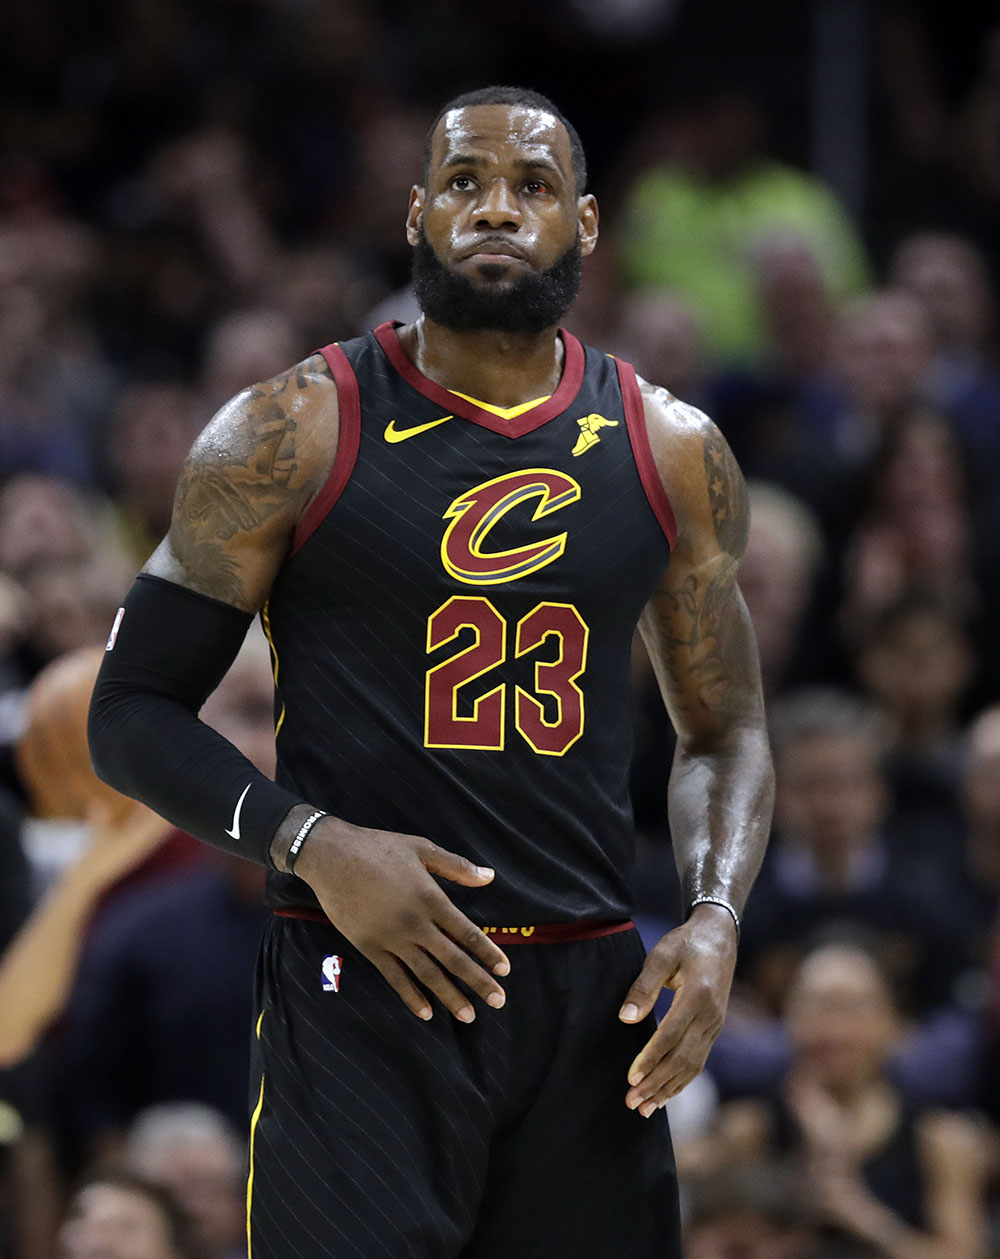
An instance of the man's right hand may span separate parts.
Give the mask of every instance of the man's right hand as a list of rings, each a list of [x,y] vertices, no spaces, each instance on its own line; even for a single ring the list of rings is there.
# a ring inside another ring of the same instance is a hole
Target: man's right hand
[[[503,952],[453,904],[431,876],[437,875],[469,887],[485,886],[494,878],[494,871],[483,868],[420,837],[357,827],[329,816],[315,825],[297,861],[295,871],[313,890],[330,921],[378,969],[411,1011],[424,1020],[432,1018],[432,1007],[414,979],[439,998],[457,1019],[469,1023],[476,1015],[467,995],[448,976],[456,977],[494,1009],[504,1006],[505,992],[492,976],[509,974],[510,964]]]

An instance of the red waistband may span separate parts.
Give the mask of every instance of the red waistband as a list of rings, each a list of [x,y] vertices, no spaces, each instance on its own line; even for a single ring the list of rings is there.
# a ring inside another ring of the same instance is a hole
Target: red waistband
[[[509,927],[486,926],[482,929],[487,936],[499,945],[530,943],[553,943],[593,939],[626,931],[635,927],[632,920],[623,921],[550,923],[533,926]],[[320,910],[306,907],[288,907],[273,910],[276,915],[284,918],[301,919],[328,924],[328,919]]]

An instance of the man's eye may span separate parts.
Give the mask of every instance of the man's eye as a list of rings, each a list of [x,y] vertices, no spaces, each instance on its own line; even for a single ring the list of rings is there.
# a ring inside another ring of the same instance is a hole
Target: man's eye
[[[548,187],[543,181],[537,180],[531,180],[526,183],[525,187],[529,194],[534,195],[542,194],[548,191]]]
[[[451,187],[459,191],[470,190],[474,185],[472,178],[466,175],[456,175],[451,182]]]

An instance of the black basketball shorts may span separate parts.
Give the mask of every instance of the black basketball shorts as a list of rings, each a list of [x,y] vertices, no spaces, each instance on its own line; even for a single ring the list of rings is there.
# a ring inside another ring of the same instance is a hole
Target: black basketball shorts
[[[462,1025],[434,1000],[434,1017],[425,1024],[412,1015],[374,967],[329,924],[275,916],[268,925],[259,960],[247,1221],[251,1259],[679,1259],[677,1180],[664,1110],[646,1120],[625,1107],[628,1067],[655,1025],[622,1025],[617,1012],[645,957],[635,928],[595,938],[504,946],[511,962],[505,1007],[497,1012],[477,1001],[476,1022]]]

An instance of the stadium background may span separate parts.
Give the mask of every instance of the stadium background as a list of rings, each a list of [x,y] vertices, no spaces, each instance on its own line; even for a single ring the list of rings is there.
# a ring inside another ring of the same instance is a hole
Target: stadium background
[[[794,1194],[770,1147],[733,1181],[725,1127],[745,1098],[776,1105],[789,1063],[808,1059],[802,1018],[786,1021],[810,947],[844,941],[873,955],[888,986],[850,992],[828,965],[822,999],[840,1019],[828,1057],[854,1060],[857,1077],[887,1079],[911,1116],[949,1108],[978,1136],[965,1173],[968,1207],[996,1233],[997,1010],[1000,1005],[1000,718],[998,494],[1000,411],[996,302],[1000,272],[1000,27],[983,6],[859,0],[548,0],[510,0],[495,14],[452,0],[113,0],[77,6],[41,1],[0,9],[0,946],[9,945],[43,895],[91,866],[108,829],[38,815],[81,810],[41,796],[70,771],[51,748],[41,787],[14,751],[24,737],[29,687],[50,661],[103,641],[123,591],[166,527],[176,472],[192,437],[226,398],[332,340],[413,311],[402,219],[429,120],[448,96],[491,82],[524,84],[550,95],[580,129],[602,213],[602,241],[568,326],[714,415],[751,478],[755,523],[742,580],[761,644],[779,762],[778,831],[747,919],[737,996],[707,1077],[679,1105],[674,1123],[687,1186],[691,1254],[733,1253],[727,1220],[754,1254],[861,1253],[818,1170]],[[135,1120],[210,1154],[201,1171],[163,1172],[200,1218],[202,1259],[220,1259],[238,1247],[241,1157],[224,1124],[243,1132],[247,979],[260,920],[258,876],[173,835],[155,853],[123,833],[121,869],[87,883],[87,911],[47,929],[83,936],[81,967],[55,1023],[0,1051],[0,1255],[47,1259],[72,1179],[99,1158],[141,1160]],[[635,654],[635,800],[640,839],[639,906],[651,937],[677,919],[663,794],[671,737],[641,651]],[[268,684],[263,654],[253,646],[218,724],[267,761]],[[203,1111],[148,1112],[148,1106],[196,1101],[227,1117],[216,1122]]]

